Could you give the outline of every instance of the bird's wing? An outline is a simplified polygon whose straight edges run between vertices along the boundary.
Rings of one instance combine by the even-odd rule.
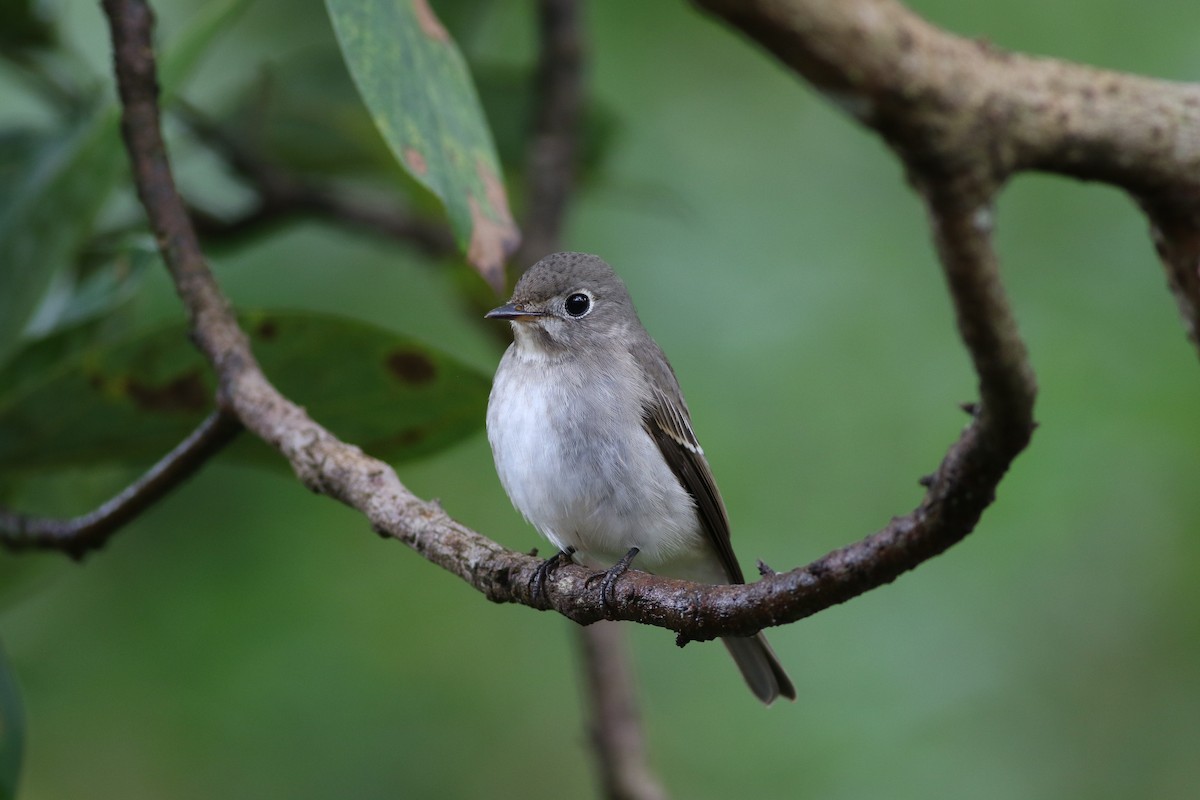
[[[732,550],[728,517],[713,476],[692,428],[689,414],[672,372],[663,358],[663,378],[670,377],[669,385],[676,390],[673,395],[656,386],[651,391],[651,397],[643,412],[644,427],[660,449],[667,463],[684,488],[694,499],[702,526],[721,561],[730,583],[744,584],[744,576]]]

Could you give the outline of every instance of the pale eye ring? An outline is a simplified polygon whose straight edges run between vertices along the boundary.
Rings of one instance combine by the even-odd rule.
[[[588,295],[581,292],[576,292],[568,296],[564,303],[564,309],[569,316],[576,318],[586,315],[592,309],[592,300]]]

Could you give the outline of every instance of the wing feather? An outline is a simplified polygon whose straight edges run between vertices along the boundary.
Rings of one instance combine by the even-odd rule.
[[[668,393],[657,385],[652,388],[649,401],[643,410],[643,424],[683,487],[694,499],[702,527],[720,559],[730,583],[739,584],[746,582],[732,549],[728,516],[710,468],[692,428],[689,413],[683,402],[673,374],[668,366],[662,371],[669,375],[674,394]],[[661,363],[666,366],[665,357]]]

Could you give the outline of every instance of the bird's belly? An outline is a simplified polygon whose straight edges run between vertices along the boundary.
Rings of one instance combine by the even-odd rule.
[[[588,402],[580,403],[578,393],[571,394],[572,408],[564,409],[566,395],[556,387],[525,380],[509,387],[495,387],[488,411],[488,432],[501,482],[516,508],[545,536],[561,549],[574,548],[580,562],[599,567],[610,565],[632,547],[640,548],[639,563],[649,568],[675,560],[700,546],[700,528],[694,502],[666,463],[653,440],[643,428],[636,408],[622,408],[619,400],[605,393],[602,386]]]

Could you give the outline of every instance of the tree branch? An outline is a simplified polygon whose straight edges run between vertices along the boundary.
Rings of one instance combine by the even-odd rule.
[[[189,477],[228,444],[241,429],[241,425],[230,416],[218,411],[210,414],[197,429],[135,482],[93,511],[70,519],[38,518],[0,509],[0,544],[13,551],[28,549],[59,550],[78,560],[91,551],[100,549],[116,531],[136,517]]]
[[[432,258],[445,258],[457,253],[452,235],[448,229],[396,208],[390,208],[357,199],[331,188],[308,183],[282,173],[269,192],[258,186],[259,202],[249,212],[231,219],[225,219],[195,208],[190,208],[200,236],[212,243],[235,242],[269,232],[282,225],[298,219],[317,219],[385,237],[410,245]]]
[[[1073,175],[1128,180],[1157,219],[1171,220],[1159,233],[1173,244],[1194,221],[1200,145],[1181,134],[1200,114],[1200,89],[1131,78],[1050,61],[999,54],[986,46],[941,34],[888,0],[825,2],[704,2],[753,34],[826,91],[839,96],[900,152],[934,219],[941,256],[964,336],[980,379],[982,402],[977,415],[945,456],[920,506],[870,537],[830,553],[812,564],[744,586],[707,586],[631,572],[615,584],[615,596],[602,604],[598,588],[583,585],[589,571],[571,564],[556,571],[536,600],[529,587],[539,561],[510,551],[453,521],[437,506],[412,496],[388,466],[335,439],[266,381],[201,255],[183,204],[174,187],[159,129],[149,11],[141,0],[104,0],[114,34],[118,82],[124,109],[122,125],[139,192],[192,325],[194,338],[219,375],[221,405],[287,457],[303,484],[362,511],[375,531],[397,538],[495,600],[552,609],[585,624],[604,618],[632,620],[676,630],[682,640],[744,634],[799,619],[886,583],[967,535],[994,494],[996,484],[1031,433],[1032,381],[1000,287],[987,229],[991,193],[1015,167],[1069,167]],[[1115,116],[1145,133],[1104,137],[1096,129]],[[1150,116],[1123,113],[1105,88],[1115,82],[1115,91]],[[1035,147],[1038,119],[1046,125],[1061,118],[1059,133],[1046,127],[1046,143]],[[1178,279],[1188,308],[1198,306],[1186,274]],[[1085,74],[1098,81],[1089,101],[1079,82]],[[1165,137],[1175,147],[1157,151],[1149,144]],[[1136,182],[1138,162],[1157,159]],[[1173,111],[1153,114],[1145,106],[1157,102]],[[1007,138],[992,132],[1006,125],[1017,131]],[[1117,144],[1131,147],[1125,157],[1109,149]]]
[[[1058,60],[1006,52],[985,42],[959,37],[936,28],[894,0],[692,0],[747,34],[834,102],[881,135],[907,166],[915,182],[953,185],[987,197],[1013,175],[1026,170],[1048,171],[1085,180],[1103,181],[1125,190],[1146,210],[1190,339],[1200,349],[1200,273],[1196,268],[1200,238],[1200,87],[1124,74]]]
[[[630,653],[622,630],[614,623],[600,623],[578,629],[591,721],[591,738],[597,753],[604,796],[613,800],[667,800],[666,791],[645,763],[645,746],[634,688],[635,683],[630,666]]]
[[[537,95],[534,124],[525,171],[527,186],[527,208],[524,216],[523,242],[513,261],[526,266],[561,248],[561,233],[574,186],[584,103],[584,60],[585,50],[580,9],[576,0],[540,0],[539,17],[541,49],[535,78]]]

